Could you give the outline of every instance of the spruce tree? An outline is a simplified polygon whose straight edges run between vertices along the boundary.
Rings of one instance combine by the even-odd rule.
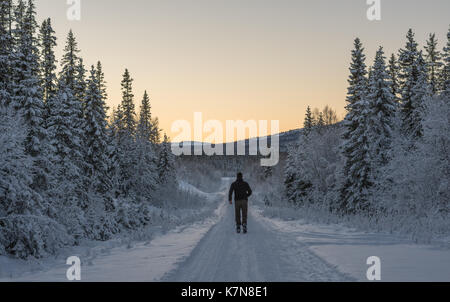
[[[35,20],[35,10],[34,3],[30,0],[26,8],[24,1],[19,1],[16,16],[16,27],[14,32],[14,36],[16,40],[15,55],[13,70],[13,100],[15,108],[20,111],[24,118],[28,132],[25,144],[26,152],[34,157],[39,155],[42,148],[41,141],[46,136],[46,132],[44,128],[44,105],[42,101],[42,92],[39,79],[39,63],[36,34],[37,24]]]
[[[79,140],[81,140],[80,145],[80,149],[83,139],[83,134],[81,130],[83,123],[83,104],[85,92],[84,71],[84,67],[82,59],[78,55],[79,51],[78,46],[72,31],[70,31],[65,45],[63,57],[61,61],[61,69],[58,81],[58,89],[61,90],[59,94],[64,97],[64,99],[67,103],[68,109],[71,112],[65,113],[71,117],[71,127],[78,130],[76,132]]]
[[[76,100],[80,103],[81,103],[83,109],[85,107],[84,100],[85,102],[86,90],[87,86],[86,79],[86,72],[82,58],[79,58],[79,59],[76,65],[75,81],[74,88],[74,95]]]
[[[103,100],[106,101],[107,99],[106,83],[102,65],[100,61],[98,61],[97,64],[96,74],[97,80],[99,86],[99,90],[101,94]]]
[[[39,60],[39,52],[38,48],[39,44],[39,40],[37,34],[39,27],[36,20],[36,8],[33,0],[28,0],[25,13],[24,20],[25,21],[23,30],[24,29],[26,36],[29,40],[30,48],[30,52],[32,56],[31,66],[33,74],[39,75],[40,71]]]
[[[12,0],[1,0],[0,3],[0,106],[8,105],[11,101],[11,94],[10,96],[12,82],[11,73],[11,64],[13,48],[13,42],[11,30],[12,18]]]
[[[116,139],[119,145],[122,143],[122,140],[125,135],[124,117],[123,110],[121,105],[118,105],[117,109],[113,109],[113,117],[111,126],[112,132]]]
[[[60,78],[64,78],[64,86],[71,90],[73,94],[75,90],[76,83],[77,65],[79,62],[79,58],[78,54],[80,51],[78,48],[78,44],[72,31],[70,30],[67,37],[66,44],[64,50],[64,54],[61,63],[62,68],[60,72]]]
[[[85,159],[87,163],[87,174],[96,190],[101,193],[106,193],[110,185],[108,178],[108,171],[109,165],[108,160],[108,145],[107,122],[107,108],[102,96],[98,83],[97,72],[92,65],[87,85],[87,89],[85,99],[85,119],[84,126],[86,154]]]
[[[348,104],[346,108],[348,112],[344,121],[345,130],[344,134],[343,153],[345,161],[343,172],[344,179],[341,191],[341,209],[345,212],[356,212],[362,210],[367,210],[369,199],[369,189],[372,184],[370,170],[369,138],[368,125],[367,121],[370,111],[370,106],[367,98],[368,88],[366,74],[365,56],[359,39],[355,39],[355,48],[352,52],[352,60],[350,70],[349,86],[347,100]]]
[[[358,106],[355,105],[362,99],[366,92],[367,86],[367,79],[366,77],[367,73],[365,61],[364,49],[362,44],[359,38],[356,38],[354,42],[354,48],[352,51],[352,55],[350,69],[350,74],[348,82],[349,84],[347,96],[346,100],[347,104],[346,108],[347,110],[347,114],[344,123],[346,129],[344,133],[344,139],[348,139],[351,135],[354,130],[358,128],[358,118],[354,117],[358,115]]]
[[[123,75],[123,79],[121,83],[122,89],[122,98],[121,109],[123,112],[123,120],[124,124],[123,125],[126,132],[131,136],[135,135],[136,127],[136,117],[134,101],[134,96],[132,90],[132,84],[133,80],[130,75],[130,74],[127,68]]]
[[[48,100],[49,116],[47,120],[47,127],[51,137],[50,144],[53,150],[54,164],[58,173],[57,177],[59,186],[55,187],[53,193],[59,200],[60,214],[65,212],[64,207],[68,208],[66,215],[72,216],[66,225],[69,229],[76,233],[76,223],[83,225],[82,219],[79,216],[79,208],[87,208],[86,187],[87,180],[84,175],[85,167],[85,155],[83,126],[84,122],[83,118],[82,103],[75,98],[76,76],[76,65],[79,60],[77,55],[78,49],[72,31],[70,31],[64,51],[63,58],[61,61],[61,70],[57,85],[57,94],[55,98]]]
[[[401,101],[403,105],[406,103],[410,102],[411,94],[411,90],[415,83],[411,82],[412,78],[411,77],[412,67],[413,63],[417,60],[418,54],[417,43],[416,43],[412,29],[409,29],[406,37],[407,41],[404,49],[400,49],[399,54],[399,66],[400,70],[399,75],[401,94]]]
[[[314,122],[311,109],[310,106],[308,106],[306,111],[304,123],[304,130],[306,135],[308,135],[313,127],[314,126]]]
[[[341,193],[342,202],[341,209],[345,212],[349,213],[366,212],[370,210],[370,189],[373,185],[370,146],[370,134],[367,121],[370,114],[370,104],[364,97],[354,105],[360,113],[355,117],[358,121],[358,127],[352,132],[352,136],[345,142],[346,146],[351,146],[351,152],[346,153],[345,162],[345,171],[346,175]]]
[[[353,151],[353,146],[349,143],[353,133],[358,127],[360,114],[359,110],[360,108],[359,103],[365,95],[367,91],[367,80],[366,76],[367,74],[365,60],[364,49],[359,38],[356,38],[354,42],[354,50],[352,50],[352,55],[350,69],[350,74],[348,82],[349,84],[347,96],[347,114],[344,120],[344,124],[345,128],[343,136],[344,140],[348,142],[348,144],[344,142],[343,151],[345,157],[350,158]],[[350,167],[344,167],[344,174],[346,176]]]
[[[422,136],[421,118],[423,109],[423,103],[426,98],[428,98],[431,92],[428,80],[428,75],[425,62],[421,52],[420,52],[411,67],[409,77],[406,82],[405,87],[407,88],[408,96],[402,104],[402,127],[403,133],[414,138]]]
[[[55,153],[54,147],[50,142],[53,135],[48,128],[49,124],[50,109],[49,104],[55,100],[57,93],[56,58],[54,48],[57,46],[55,32],[52,27],[51,20],[50,18],[44,20],[39,30],[39,42],[40,56],[39,60],[40,66],[40,78],[42,93],[42,98],[44,105],[44,110],[43,114],[44,122],[44,127],[46,130],[46,135],[43,142],[44,146],[42,152],[42,156],[39,162],[39,166],[42,172],[45,172],[45,177],[40,177],[40,182],[35,182],[35,186],[40,188],[41,195],[42,194],[48,195],[48,187],[54,187],[54,184],[57,179],[56,170],[53,164],[56,160],[52,157]],[[49,199],[52,197],[48,196],[45,198]]]
[[[449,30],[447,34],[447,41],[446,45],[443,50],[443,57],[444,65],[441,72],[440,81],[440,85],[442,93],[442,94],[445,98],[450,99],[450,27]]]
[[[15,60],[14,76],[15,98],[15,102],[24,118],[23,117],[28,134],[25,143],[25,150],[33,159],[33,179],[32,188],[43,196],[46,201],[45,207],[49,210],[49,198],[47,189],[54,184],[55,179],[54,176],[55,172],[52,163],[52,149],[48,142],[51,135],[46,127],[48,112],[45,108],[41,77],[42,71],[39,56],[40,55],[39,48],[38,25],[35,19],[35,6],[32,0],[29,0],[24,15],[21,10],[22,4],[19,2],[15,33],[16,37],[16,60],[19,59],[19,65]],[[19,21],[21,19],[22,26]]]
[[[140,115],[137,127],[136,138],[136,148],[134,149],[132,154],[135,158],[136,167],[134,168],[135,174],[133,184],[141,196],[147,200],[151,200],[158,180],[157,167],[158,159],[156,150],[158,146],[152,142],[152,124],[150,100],[147,92],[145,90],[140,109]]]
[[[439,90],[439,76],[442,65],[441,58],[441,54],[437,47],[437,40],[434,33],[429,35],[429,39],[426,41],[427,45],[424,47],[426,51],[426,57],[425,57],[427,65],[428,75],[428,80],[430,84],[431,90],[433,94],[437,94]]]
[[[389,60],[388,74],[391,80],[391,91],[395,99],[396,103],[397,103],[399,99],[398,96],[400,94],[399,79],[399,68],[397,60],[395,54],[392,54]]]
[[[144,141],[150,142],[151,136],[152,125],[151,108],[149,97],[146,90],[145,90],[140,109],[140,116],[137,128],[137,132],[139,139],[143,140]]]
[[[165,133],[164,135],[164,139],[161,145],[160,151],[158,157],[157,172],[158,170],[158,179],[160,184],[169,184],[176,181],[175,166],[175,157],[172,152],[170,144],[169,139]]]
[[[425,112],[425,104],[427,99],[431,98],[432,92],[431,86],[428,80],[427,65],[423,58],[421,52],[413,65],[411,75],[413,79],[410,81],[415,83],[412,89],[412,96],[409,102],[403,107],[402,116],[402,125],[404,133],[415,139],[419,138],[423,136],[423,130],[422,123]]]
[[[21,42],[26,37],[24,25],[25,23],[25,13],[26,7],[25,2],[22,0],[12,7],[12,13],[11,34],[12,41],[11,46],[11,51],[9,56],[10,88],[9,87],[10,101],[9,99],[11,105],[14,109],[18,110],[21,105],[17,98],[17,93],[21,88],[18,84],[23,80],[25,75],[22,73],[30,66],[28,65],[24,67],[22,62],[25,55],[18,49]]]
[[[43,100],[45,104],[51,98],[55,97],[57,85],[56,68],[56,61],[54,49],[56,46],[56,40],[55,32],[52,27],[50,18],[44,20],[40,28],[40,58],[41,78],[43,94]]]
[[[369,102],[370,108],[368,124],[370,135],[371,155],[373,163],[378,167],[387,164],[391,145],[394,128],[394,121],[396,110],[395,98],[392,92],[392,85],[390,77],[386,69],[384,52],[381,46],[376,54],[373,69],[373,75],[369,84],[369,92],[367,97]]]
[[[159,144],[161,140],[161,130],[159,127],[159,121],[158,117],[156,117],[151,120],[151,134],[150,141],[154,144]]]
[[[118,111],[118,115],[120,126],[118,134],[120,153],[119,152],[120,174],[120,191],[126,196],[137,193],[135,189],[137,188],[141,176],[135,174],[139,164],[138,160],[143,158],[140,155],[142,148],[138,148],[135,138],[136,130],[136,117],[134,101],[134,96],[132,90],[132,84],[133,80],[130,75],[128,69],[126,69],[123,75],[123,79],[121,83],[122,89],[122,101]]]

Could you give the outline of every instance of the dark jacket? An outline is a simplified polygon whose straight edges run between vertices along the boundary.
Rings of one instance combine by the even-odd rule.
[[[232,200],[233,191],[235,194],[235,201],[238,200],[248,200],[248,197],[250,197],[252,193],[252,191],[248,183],[240,179],[239,179],[232,183],[232,184],[229,191],[229,201],[233,201]]]

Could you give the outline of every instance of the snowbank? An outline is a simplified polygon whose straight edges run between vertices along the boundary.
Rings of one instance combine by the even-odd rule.
[[[422,281],[426,282],[433,281],[450,282],[450,246],[444,242],[440,245],[418,245],[409,240],[402,237],[389,234],[360,232],[338,224],[325,225],[321,224],[309,224],[302,220],[293,220],[289,221],[263,216],[261,209],[254,214],[260,219],[278,231],[295,234],[297,240],[305,244],[318,256],[335,266],[342,272],[350,275],[360,281],[367,281],[366,274],[368,267],[366,263],[368,256],[378,256],[381,260],[381,281],[388,282],[411,282]]]

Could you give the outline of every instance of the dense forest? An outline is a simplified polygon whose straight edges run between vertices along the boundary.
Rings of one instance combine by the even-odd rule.
[[[314,115],[309,107],[306,113],[303,130],[298,142],[291,146],[284,171],[280,170],[285,175],[277,175],[285,181],[277,185],[269,195],[271,200],[280,203],[287,199],[289,204],[300,208],[304,215],[325,220],[341,221],[347,219],[366,222],[373,227],[383,225],[385,229],[406,231],[416,238],[429,240],[434,234],[448,234],[450,230],[450,192],[449,188],[450,172],[449,158],[450,154],[450,30],[445,45],[440,51],[435,35],[431,33],[422,51],[419,46],[411,29],[407,33],[405,46],[387,60],[381,46],[376,53],[373,64],[367,69],[363,44],[357,37],[354,42],[351,59],[347,104],[347,114],[343,122],[327,125],[323,114]]]
[[[150,96],[146,91],[136,112],[132,77],[128,69],[123,72],[121,104],[108,116],[106,82],[100,61],[86,68],[76,38],[72,30],[68,33],[62,58],[56,59],[55,49],[58,45],[51,18],[37,24],[34,0],[0,0],[0,255],[9,255],[20,258],[43,257],[55,253],[61,247],[81,244],[85,240],[108,240],[119,234],[141,230],[147,226],[187,216],[198,217],[198,210],[213,210],[200,198],[180,189],[178,179],[186,179],[206,192],[216,192],[223,176],[233,176],[240,169],[254,186],[257,202],[263,202],[265,212],[274,215],[295,215],[328,222],[349,222],[355,225],[409,233],[416,239],[430,240],[434,235],[450,235],[450,149],[450,30],[445,46],[440,48],[434,34],[430,34],[423,50],[417,43],[412,29],[408,31],[405,46],[387,59],[381,46],[376,53],[373,64],[367,67],[364,47],[360,39],[355,39],[351,57],[346,118],[340,122],[333,109],[307,110],[303,127],[295,143],[283,148],[280,165],[273,167],[260,167],[258,158],[244,157],[183,157],[175,159],[167,136],[162,134],[157,118],[152,115]]]
[[[124,71],[122,83],[122,101],[119,107],[114,109],[112,117],[108,117],[106,84],[100,61],[89,68],[85,68],[74,33],[70,31],[65,42],[64,53],[58,63],[55,55],[56,39],[51,19],[44,20],[41,25],[37,25],[35,7],[33,0],[23,1],[0,0],[0,254],[24,258],[31,256],[40,257],[53,253],[62,246],[79,244],[84,239],[107,240],[118,233],[140,229],[162,217],[165,209],[186,207],[191,200],[187,193],[178,190],[175,173],[175,159],[171,152],[168,137],[164,135],[162,140],[157,118],[152,117],[150,98],[147,92],[143,95],[138,116],[134,105],[133,80],[128,70]]]

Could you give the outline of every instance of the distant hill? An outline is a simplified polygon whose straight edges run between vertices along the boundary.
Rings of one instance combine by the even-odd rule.
[[[299,139],[300,134],[304,129],[296,129],[276,134],[279,138],[280,153],[284,153],[287,152],[289,146],[291,145]],[[201,146],[204,144],[201,142],[194,142],[196,141],[190,142],[189,141],[185,142],[178,143],[181,147],[183,144],[187,144],[191,143],[191,151],[193,155],[195,146]],[[240,143],[243,141],[238,141],[233,143],[221,144],[225,154],[226,147],[230,145],[234,145],[234,154],[237,154],[237,149],[238,143]],[[246,154],[249,154],[249,149],[250,141],[255,140],[259,140],[259,138],[253,138],[251,139],[247,139],[244,141],[245,145]],[[268,137],[268,144],[270,148],[271,137]]]
[[[278,133],[280,134],[274,135],[279,137],[280,154],[285,153],[288,151],[289,146],[292,146],[295,142],[299,140],[300,134],[304,131],[303,127],[302,129],[296,129],[284,132]],[[225,154],[226,147],[230,145],[234,145],[234,154],[237,154],[237,149],[238,143],[243,141],[238,141],[233,143],[221,144]],[[254,138],[252,139],[247,139],[244,141],[245,145],[246,155],[250,154],[249,153],[249,147],[250,141],[254,140],[258,140],[260,138]],[[195,146],[200,146],[205,143],[199,142],[191,142],[192,145],[191,154],[194,154],[194,150]],[[343,123],[339,122],[333,125],[324,127],[342,127]],[[270,148],[271,137],[268,137],[268,144]],[[180,145],[181,146],[185,143],[190,143],[188,142],[181,142]]]

